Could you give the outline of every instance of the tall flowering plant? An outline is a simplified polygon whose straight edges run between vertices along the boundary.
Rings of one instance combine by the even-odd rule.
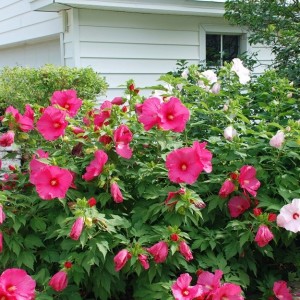
[[[288,280],[298,276],[296,253],[299,246],[297,242],[299,189],[298,154],[300,125],[296,118],[297,101],[287,94],[298,93],[288,82],[269,73],[252,83],[248,72],[237,59],[216,73],[211,70],[202,72],[192,65],[182,74],[165,75],[160,79],[166,83],[147,97],[142,96],[133,81],[129,81],[124,95],[104,102],[97,108],[87,101],[78,98],[75,90],[55,91],[46,107],[34,106],[24,108],[24,113],[11,106],[7,109],[2,119],[5,130],[0,136],[1,146],[19,144],[22,154],[21,167],[10,166],[9,170],[2,170],[0,205],[2,268],[21,267],[35,278],[35,299],[114,299],[124,297],[128,299],[255,299],[289,295]],[[273,143],[278,130],[286,135],[279,142]],[[272,95],[271,76],[278,81]]]

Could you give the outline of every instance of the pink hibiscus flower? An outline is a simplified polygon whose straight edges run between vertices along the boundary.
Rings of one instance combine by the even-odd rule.
[[[168,255],[168,246],[166,242],[162,241],[160,241],[152,246],[152,247],[146,249],[148,253],[150,253],[153,257],[155,262],[157,263],[161,263],[165,261]]]
[[[187,121],[189,120],[190,114],[189,110],[184,106],[178,98],[172,97],[166,102],[162,103],[161,108],[159,112],[160,122],[160,127],[164,129],[165,130],[170,130],[176,132],[180,132],[184,131]]]
[[[8,131],[8,132],[1,135],[0,136],[0,146],[3,147],[7,147],[11,146],[14,142],[14,137],[15,135],[13,131]]]
[[[256,169],[253,167],[248,165],[244,165],[240,170],[240,174],[238,180],[240,184],[241,188],[242,188],[247,191],[253,196],[255,197],[257,193],[256,191],[257,191],[260,186],[260,182],[256,177],[255,179],[256,173]]]
[[[166,167],[168,170],[168,176],[171,181],[177,183],[182,183],[184,182],[189,184],[193,184],[197,179],[199,175],[203,169],[203,165],[199,161],[198,156],[193,148],[185,148],[177,149],[168,154],[166,158]]]
[[[100,107],[100,112],[96,114],[94,114],[94,125],[101,127],[107,122],[110,117],[112,108],[112,104],[110,101],[106,100],[107,101],[104,101]]]
[[[60,136],[64,135],[65,131],[66,126],[67,127],[68,123],[65,119],[66,117],[66,113],[54,107],[49,106],[45,109],[41,117],[37,122],[37,129],[40,134],[47,140],[50,141],[58,139]]]
[[[116,151],[121,157],[128,159],[130,159],[132,155],[132,150],[129,146],[129,144],[132,140],[133,136],[129,128],[125,125],[120,125],[114,132],[113,140],[114,140]]]
[[[207,143],[205,142],[200,143],[196,141],[193,144],[193,149],[195,150],[199,161],[201,165],[202,163],[202,168],[206,173],[210,173],[212,170],[212,164],[211,162],[212,158],[212,154],[209,150],[205,149]]]
[[[212,273],[207,271],[201,272],[199,276],[198,277],[197,284],[201,286],[202,286],[204,294],[207,295],[211,294],[213,292],[221,286],[221,282],[220,281],[223,275],[223,272],[220,270],[216,270],[215,273]]]
[[[293,297],[289,290],[285,281],[278,281],[274,283],[273,290],[274,293],[277,298],[277,299],[282,300],[292,300],[293,298]]]
[[[231,216],[231,217],[235,218],[239,216],[245,212],[250,206],[250,200],[242,196],[236,196],[232,198],[231,198],[228,203],[229,212]]]
[[[30,177],[29,179],[32,184],[34,184],[34,179],[37,172],[38,172],[47,165],[47,164],[39,160],[40,159],[47,159],[49,156],[49,154],[40,149],[36,151],[37,155],[34,155],[32,160],[31,160],[29,164],[30,172]],[[38,154],[38,158],[37,156]]]
[[[93,180],[93,179],[101,174],[103,170],[103,168],[106,163],[108,159],[108,157],[106,153],[102,150],[97,150],[94,155],[95,155],[95,159],[91,161],[89,165],[86,168],[86,172],[82,177],[84,180],[89,181]]]
[[[53,166],[45,165],[46,166],[36,173],[34,177],[33,183],[36,187],[37,192],[42,199],[46,200],[50,200],[56,198],[64,198],[67,192],[73,181],[73,177],[69,170],[61,168],[57,166]]]
[[[219,196],[222,198],[226,198],[229,195],[234,191],[235,191],[235,186],[233,182],[229,179],[227,179],[223,184],[219,192]]]
[[[272,233],[268,227],[269,226],[264,225],[260,225],[257,232],[255,237],[255,241],[258,245],[259,247],[263,247],[267,245],[274,237],[273,233]]]
[[[31,300],[35,299],[35,289],[36,283],[23,269],[11,268],[13,269],[8,269],[3,272],[0,277],[0,299],[15,299],[20,300],[22,299]]]
[[[126,249],[123,249],[118,252],[114,258],[115,269],[117,272],[121,270],[125,265],[127,262],[132,256],[130,252]]]
[[[188,273],[184,273],[179,276],[176,281],[172,286],[171,289],[175,300],[192,300],[203,295],[203,290],[201,286],[200,285],[190,286],[191,280],[192,282],[192,278]]]
[[[82,104],[82,100],[79,98],[77,98],[77,92],[74,90],[66,90],[64,91],[55,91],[52,96],[51,99],[51,104],[53,105],[57,105],[65,110],[66,110],[69,115],[69,116],[74,117],[78,112]]]
[[[135,106],[138,110],[138,121],[142,123],[146,131],[150,130],[151,128],[160,124],[159,112],[160,112],[161,107],[161,103],[160,99],[155,97],[152,97],[147,99],[140,105]]]
[[[22,132],[28,132],[34,129],[34,112],[29,104],[26,104],[25,106],[25,110],[24,115],[20,114],[19,111],[12,106],[10,106],[6,109],[5,114],[11,114],[15,120]]]
[[[280,209],[280,213],[277,217],[277,225],[295,233],[299,232],[300,230],[300,199],[293,199],[293,201],[289,204],[285,205]]]
[[[241,295],[242,291],[240,287],[240,286],[230,283],[225,283],[224,285],[218,288],[212,296],[212,300],[225,300],[223,299],[230,300],[241,300],[245,299]]]

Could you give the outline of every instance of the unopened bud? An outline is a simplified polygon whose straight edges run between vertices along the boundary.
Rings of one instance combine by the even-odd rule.
[[[92,218],[88,217],[86,218],[85,219],[85,225],[88,227],[92,227],[93,226],[93,222]]]

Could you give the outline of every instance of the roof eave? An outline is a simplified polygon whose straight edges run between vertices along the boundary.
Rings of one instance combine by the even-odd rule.
[[[121,11],[134,12],[165,14],[195,15],[201,15],[219,17],[224,15],[224,4],[222,0],[206,1],[193,0],[177,1],[173,1],[164,1],[164,3],[160,3],[153,1],[141,1],[137,3],[137,1],[117,1],[109,0],[111,1],[95,0],[29,0],[32,9],[41,11],[58,11],[72,7],[75,8],[80,8],[95,9]]]

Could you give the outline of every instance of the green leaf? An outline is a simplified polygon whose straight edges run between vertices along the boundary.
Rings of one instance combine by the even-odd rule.
[[[108,249],[109,251],[109,246],[107,241],[100,241],[102,242],[97,242],[96,244],[98,248],[98,250],[102,253],[103,257],[103,259],[105,259]]]

